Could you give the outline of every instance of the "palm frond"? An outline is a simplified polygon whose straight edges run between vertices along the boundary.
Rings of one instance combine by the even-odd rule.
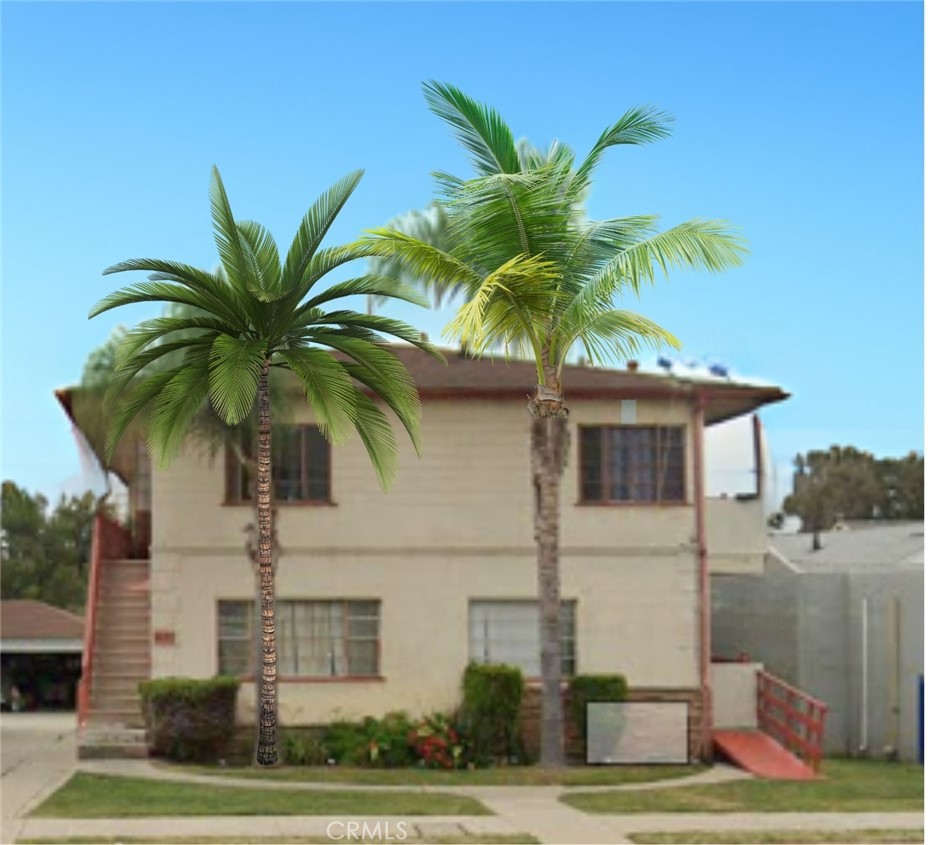
[[[549,262],[536,256],[517,255],[487,276],[468,301],[459,308],[456,316],[443,332],[446,337],[455,337],[477,354],[494,345],[509,343],[525,337],[532,338],[534,346],[540,348],[536,338],[548,329],[552,304],[557,299],[556,268]]]
[[[125,333],[115,350],[114,363],[117,369],[122,367],[150,344],[184,343],[197,336],[207,333],[217,333],[232,334],[235,330],[226,321],[210,317],[160,317],[144,321]],[[183,333],[183,337],[177,337],[177,333]]]
[[[659,271],[668,276],[671,268],[703,270],[717,272],[739,266],[747,249],[742,239],[732,234],[724,221],[692,220],[651,236],[618,253],[614,258],[603,266],[584,284],[568,307],[568,318],[574,319],[597,304],[609,303],[617,293],[630,288],[637,296],[643,282],[653,284]]]
[[[213,303],[208,296],[180,284],[157,281],[138,282],[117,290],[100,300],[91,310],[89,316],[92,318],[112,309],[126,305],[144,302],[174,302],[203,310],[210,313],[214,313]],[[217,317],[233,321],[232,314],[220,313]],[[242,329],[246,327],[247,323],[242,323]]]
[[[355,426],[357,399],[356,391],[350,377],[340,362],[336,360],[330,352],[322,349],[304,346],[278,352],[279,357],[298,378],[313,411],[315,420],[325,438],[336,445],[350,438]]]
[[[423,86],[425,97],[430,110],[453,128],[458,139],[474,156],[474,164],[478,171],[485,175],[501,173],[519,173],[520,162],[511,131],[497,111],[472,99],[454,86],[428,80]]]
[[[229,425],[235,425],[248,415],[255,402],[261,370],[268,353],[267,340],[263,338],[243,339],[220,333],[213,341],[209,356],[209,393],[212,404],[219,416]]]
[[[240,221],[236,223],[241,239],[241,248],[248,272],[247,286],[250,293],[262,302],[269,302],[279,299],[285,293],[281,285],[281,270],[279,253],[273,237],[262,225],[252,221]]]
[[[192,348],[199,347],[210,348],[217,335],[214,331],[195,338],[186,338],[157,344],[149,348],[124,357],[117,365],[110,378],[111,399],[115,399],[121,394],[134,378],[144,371],[152,372],[156,369],[171,369],[178,364],[170,362],[177,358],[177,353],[183,353]]]
[[[428,300],[414,288],[392,277],[375,275],[366,275],[331,285],[325,291],[306,301],[300,310],[310,310],[336,299],[356,295],[373,295],[388,299],[396,299],[406,301],[424,308],[429,308]]]
[[[381,487],[386,492],[396,478],[398,465],[397,446],[391,425],[386,416],[369,397],[357,391],[356,398],[356,412],[355,427],[367,451]]]
[[[420,426],[422,410],[421,401],[413,381],[404,367],[399,362],[398,372],[392,368],[385,371],[383,367],[374,368],[346,360],[342,365],[353,379],[368,388],[388,405],[404,426],[416,451],[417,455],[421,455],[422,445]]]
[[[155,400],[147,432],[149,451],[158,457],[160,466],[164,468],[176,457],[182,446],[186,435],[194,419],[204,404],[210,392],[210,350],[204,347],[187,349],[183,363],[163,388]]]
[[[357,170],[350,173],[336,182],[314,202],[302,220],[287,255],[283,271],[283,288],[289,292],[299,289],[303,291],[297,302],[304,297],[309,288],[303,289],[303,284],[311,262],[326,234],[339,213],[359,183],[363,175],[364,170]]]
[[[146,410],[177,371],[176,369],[154,373],[134,383],[128,392],[123,396],[121,390],[117,393],[113,384],[107,390],[104,402],[104,412],[110,420],[105,439],[105,461],[107,465],[112,459],[119,442],[132,422]]]
[[[666,345],[679,349],[681,345],[676,337],[652,321],[636,313],[624,310],[609,309],[581,316],[576,322],[564,321],[560,324],[557,340],[558,350],[558,367],[562,368],[572,344],[579,340],[593,364],[605,365],[618,360],[634,357],[644,346],[659,350]]]
[[[211,172],[209,192],[214,238],[226,278],[241,295],[248,292],[247,265],[242,249],[242,242],[218,168],[214,165]]]
[[[572,192],[575,196],[580,193],[588,186],[592,173],[606,149],[618,145],[642,145],[669,137],[673,118],[670,114],[650,106],[640,106],[629,109],[616,123],[604,130],[587,156],[577,169]]]
[[[422,279],[429,285],[443,291],[460,290],[467,292],[481,285],[482,277],[472,267],[450,254],[396,230],[375,227],[351,246],[369,257],[377,256],[396,259],[413,274]]]
[[[318,314],[305,321],[304,326],[306,330],[302,336],[311,341],[320,330],[330,332],[332,326],[338,326],[342,329],[361,329],[370,333],[370,339],[377,343],[382,342],[382,338],[373,333],[377,332],[400,339],[426,352],[437,360],[445,363],[445,357],[438,348],[423,338],[423,334],[408,324],[396,319],[374,314],[370,315],[348,310],[325,312],[320,310]]]

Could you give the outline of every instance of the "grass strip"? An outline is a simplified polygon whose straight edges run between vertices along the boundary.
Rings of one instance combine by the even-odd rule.
[[[563,796],[560,800],[579,810],[591,813],[782,812],[814,812],[921,811],[923,807],[924,783],[922,766],[911,764],[864,760],[827,760],[823,767],[824,778],[816,781],[783,781],[748,779],[711,785],[687,786],[664,790],[648,790],[629,792],[613,791],[593,793],[575,793]]]
[[[295,790],[220,786],[93,774],[79,772],[31,812],[32,817],[85,818],[114,818],[176,816],[321,815],[344,816],[411,816],[434,815],[459,816],[488,815],[490,811],[474,798],[441,793],[313,790]]]
[[[893,845],[897,843],[924,843],[924,833],[923,829],[862,829],[858,830],[774,830],[714,831],[696,830],[667,833],[650,832],[627,834],[630,840],[641,845],[826,845],[833,842],[842,845]]]

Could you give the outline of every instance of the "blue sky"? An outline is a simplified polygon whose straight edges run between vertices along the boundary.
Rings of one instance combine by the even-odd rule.
[[[88,308],[128,276],[102,278],[101,269],[127,257],[153,256],[215,266],[206,194],[210,165],[220,166],[237,217],[258,219],[287,244],[302,213],[323,189],[349,170],[365,167],[366,177],[330,234],[332,244],[431,200],[433,169],[467,175],[470,165],[443,124],[427,110],[419,86],[428,78],[451,82],[500,110],[516,134],[544,146],[556,137],[584,154],[602,129],[632,105],[652,103],[676,115],[673,138],[648,147],[612,150],[599,169],[588,209],[594,218],[658,212],[667,226],[694,217],[726,218],[740,227],[752,250],[744,267],[717,277],[680,273],[646,293],[634,307],[674,332],[684,341],[683,359],[725,362],[738,374],[776,382],[794,397],[764,413],[772,455],[784,467],[796,452],[843,442],[887,456],[923,448],[923,25],[921,3],[335,3],[2,3],[2,399],[2,476],[51,495],[84,479],[73,438],[51,391],[79,380],[84,358],[119,323],[135,323],[158,309],[141,307],[87,321]],[[389,308],[437,337],[453,312]]]

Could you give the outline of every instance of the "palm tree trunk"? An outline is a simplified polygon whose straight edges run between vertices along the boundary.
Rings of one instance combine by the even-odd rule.
[[[256,758],[258,764],[264,766],[275,765],[278,761],[276,745],[277,709],[277,683],[273,556],[272,552],[271,473],[271,426],[268,381],[270,361],[266,359],[261,372],[258,389],[258,407],[259,421],[257,485],[258,560],[260,580],[262,642],[263,646],[260,703],[258,715],[258,744]]]
[[[535,532],[540,615],[540,648],[542,681],[540,747],[540,761],[543,766],[563,766],[565,761],[563,734],[563,709],[561,693],[562,658],[561,652],[559,542],[559,506],[561,478],[566,459],[568,438],[567,412],[554,372],[546,373],[546,386],[539,386],[535,397],[528,403],[531,416],[531,460],[535,500]]]

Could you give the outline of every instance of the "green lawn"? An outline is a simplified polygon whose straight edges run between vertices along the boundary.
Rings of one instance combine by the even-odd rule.
[[[197,766],[160,763],[163,768],[174,771],[237,778],[302,782],[366,784],[370,785],[449,786],[533,786],[550,785],[583,786],[616,785],[664,780],[697,774],[706,768],[698,765],[585,766],[554,770],[533,766],[518,766],[449,771],[416,768],[374,769],[343,766],[323,767],[286,766],[271,768],[261,768],[254,766],[221,768],[212,766]]]
[[[871,811],[920,811],[923,807],[923,769],[919,765],[861,760],[835,760],[826,761],[823,767],[824,779],[812,782],[771,781],[750,779],[714,785],[681,787],[672,789],[625,792],[576,793],[561,797],[562,801],[579,810],[594,813],[708,812]]]
[[[153,838],[125,836],[83,837],[73,837],[52,839],[42,838],[17,840],[17,845],[333,845],[334,840],[329,837],[161,837]],[[464,834],[460,836],[444,837],[430,836],[426,839],[410,836],[403,840],[403,845],[477,845],[537,845],[538,839],[528,834]],[[363,839],[364,845],[397,845],[398,839],[389,840]]]
[[[79,772],[35,809],[31,815],[39,817],[96,818],[214,815],[322,815],[347,816],[488,815],[489,811],[479,802],[469,797],[438,793],[403,792],[295,790],[203,785],[138,778],[105,776]]]
[[[825,845],[832,842],[841,845],[891,845],[895,843],[924,843],[924,831],[920,829],[869,829],[836,831],[808,830],[731,831],[722,832],[698,830],[669,833],[645,833],[629,834],[628,838],[633,842],[645,845]]]

